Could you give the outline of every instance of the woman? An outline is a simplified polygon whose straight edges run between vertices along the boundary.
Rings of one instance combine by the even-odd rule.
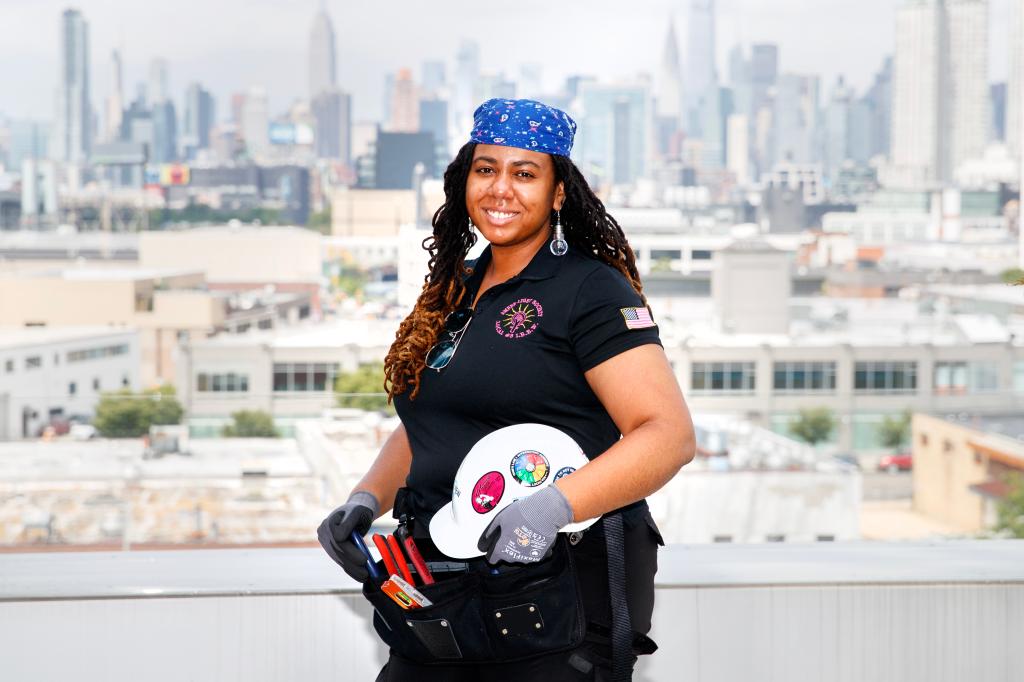
[[[452,482],[462,458],[479,439],[498,428],[521,423],[550,424],[572,436],[592,461],[586,467],[503,509],[478,540],[490,564],[529,561],[521,553],[508,552],[515,530],[527,530],[550,550],[561,526],[620,510],[625,527],[625,569],[632,628],[641,635],[650,629],[658,534],[643,498],[660,488],[694,455],[692,423],[643,296],[633,254],[622,232],[568,157],[576,125],[566,113],[531,100],[488,100],[476,110],[471,138],[444,173],[445,204],[434,214],[428,279],[412,313],[402,322],[385,362],[386,387],[402,420],[347,503],[327,516],[318,533],[326,551],[355,579],[367,579],[363,558],[348,538],[353,529],[364,534],[375,517],[394,504],[397,490],[406,487],[401,504],[416,520],[413,533],[428,559],[444,559],[426,535],[431,515],[452,499]],[[599,523],[572,546],[588,625],[587,639],[574,651],[540,655],[513,665],[416,665],[393,653],[379,680],[524,679],[601,679],[611,668],[608,632],[612,621],[605,540]],[[474,264],[463,260],[474,242],[473,225],[490,244]]]

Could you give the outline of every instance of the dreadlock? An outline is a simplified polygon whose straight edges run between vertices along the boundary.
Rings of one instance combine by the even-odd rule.
[[[464,144],[444,173],[444,204],[433,214],[433,235],[423,240],[423,247],[430,255],[424,286],[411,313],[400,324],[394,341],[384,361],[385,385],[389,400],[411,388],[410,400],[417,396],[426,355],[440,335],[445,317],[462,303],[467,291],[463,282],[468,271],[465,265],[465,257],[477,239],[471,228],[466,203],[466,185],[472,163],[476,142]],[[552,154],[556,181],[564,183],[565,199],[560,213],[566,240],[570,246],[615,268],[625,276],[640,296],[644,298],[634,255],[621,228],[594,193],[574,163],[567,157]]]

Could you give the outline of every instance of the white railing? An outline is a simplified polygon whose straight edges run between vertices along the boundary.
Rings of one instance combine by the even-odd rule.
[[[1024,638],[1024,541],[955,541],[928,543],[846,543],[803,545],[674,545],[661,551],[653,632],[662,650],[641,662],[635,679],[651,681],[724,682],[782,681],[789,682],[1018,682],[1024,678],[1024,660],[1018,649]],[[353,583],[317,549],[262,549],[254,550],[186,550],[161,552],[0,554],[0,678],[5,682],[50,681],[264,681],[373,680],[386,655],[369,624],[370,609]]]

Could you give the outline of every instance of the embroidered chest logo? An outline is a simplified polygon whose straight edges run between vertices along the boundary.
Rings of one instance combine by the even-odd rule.
[[[501,312],[495,324],[495,329],[498,334],[508,339],[516,339],[526,337],[535,331],[539,324],[539,320],[543,317],[543,307],[537,300],[530,298],[521,298],[505,307]]]

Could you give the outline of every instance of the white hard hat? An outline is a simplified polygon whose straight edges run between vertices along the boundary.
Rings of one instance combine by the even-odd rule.
[[[529,423],[501,428],[481,438],[464,458],[455,477],[451,501],[436,512],[429,525],[430,537],[437,548],[451,558],[472,558],[484,554],[476,547],[481,534],[497,513],[516,500],[534,493],[585,465],[589,460],[574,440],[558,429],[545,425]],[[567,525],[561,532],[571,532],[585,529],[595,522],[597,518]]]

